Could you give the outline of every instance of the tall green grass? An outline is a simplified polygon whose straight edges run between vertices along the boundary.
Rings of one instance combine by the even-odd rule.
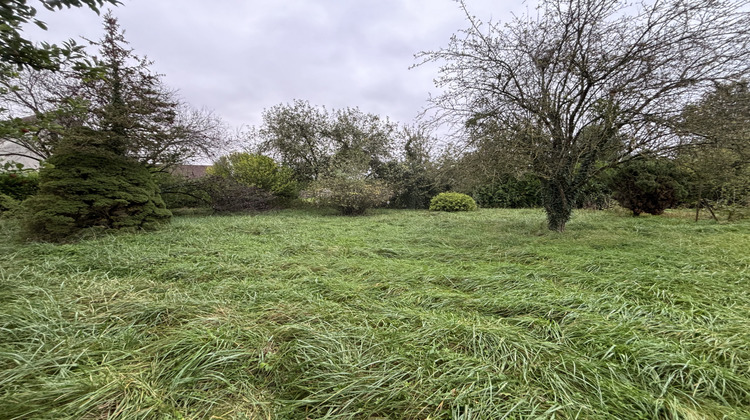
[[[481,210],[470,215],[389,210],[358,218],[292,211],[247,216],[182,217],[160,232],[94,237],[72,245],[24,244],[13,240],[14,227],[6,220],[0,227],[0,417],[14,419],[110,418],[235,419],[516,419],[539,418],[750,419],[750,223],[720,224],[677,217],[624,217],[608,212],[577,212],[563,235],[546,231],[542,212],[531,210]]]

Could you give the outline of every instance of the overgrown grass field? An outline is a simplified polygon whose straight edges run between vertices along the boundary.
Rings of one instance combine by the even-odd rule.
[[[345,217],[298,211],[218,217],[178,217],[161,232],[97,237],[68,245],[24,244],[12,240],[13,225],[0,224],[0,418],[21,419],[150,419],[322,419],[750,419],[750,222],[723,224],[678,217],[629,217],[609,212],[576,212],[564,235],[547,231],[541,210],[487,210],[458,214],[381,210],[365,217]]]

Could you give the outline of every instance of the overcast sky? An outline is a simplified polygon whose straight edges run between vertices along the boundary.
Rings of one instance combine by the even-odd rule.
[[[155,61],[152,69],[165,75],[164,81],[194,107],[212,109],[232,127],[260,125],[262,109],[299,99],[331,108],[358,106],[361,110],[385,116],[402,123],[411,123],[426,104],[429,92],[435,92],[433,81],[439,67],[432,65],[409,69],[415,62],[414,53],[446,46],[451,35],[467,25],[464,14],[454,0],[123,0],[123,5],[112,9],[135,53]],[[57,42],[70,38],[100,39],[102,33],[100,17],[86,8],[40,13],[40,18],[48,24],[49,30],[45,32],[28,28],[27,32],[33,39]],[[472,13],[481,18],[508,21],[512,12],[522,13],[528,6],[523,2],[504,2],[489,0],[466,0]]]

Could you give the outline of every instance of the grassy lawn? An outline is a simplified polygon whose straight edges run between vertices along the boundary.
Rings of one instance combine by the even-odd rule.
[[[0,223],[0,418],[349,419],[519,419],[524,418],[679,419],[750,419],[750,222],[723,224],[677,217],[628,217],[606,212],[576,212],[565,234],[546,232],[540,210],[482,210],[471,214],[430,213],[423,211],[380,211],[358,218],[289,211],[252,216],[180,217],[161,232],[104,236],[69,245],[21,244],[12,240],[13,226]]]

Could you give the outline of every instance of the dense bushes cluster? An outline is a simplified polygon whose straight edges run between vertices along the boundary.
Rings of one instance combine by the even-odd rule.
[[[334,207],[345,215],[361,215],[371,208],[385,205],[394,193],[383,181],[365,179],[358,177],[340,175],[325,178],[312,182],[305,192],[305,197],[312,199],[317,205]]]
[[[39,179],[38,172],[34,170],[24,168],[23,165],[11,162],[6,162],[0,170],[0,194],[3,194],[15,200],[21,201],[33,195],[38,191],[39,185]]]
[[[161,171],[153,174],[154,180],[158,186],[165,204],[168,209],[192,208],[209,207],[211,198],[203,185],[204,181],[200,178],[196,179],[192,179],[185,176],[175,174],[168,172]]]
[[[609,208],[613,206],[615,201],[612,196],[612,190],[608,180],[609,173],[605,172],[589,180],[581,189],[578,195],[576,196],[575,207],[580,209],[601,210]]]
[[[11,162],[6,162],[0,169],[0,215],[7,215],[19,208],[19,202],[35,194],[38,190],[39,181],[38,172],[24,168],[22,164]]]
[[[8,213],[15,210],[18,206],[18,201],[7,195],[0,193],[0,215]]]
[[[386,182],[393,191],[393,196],[390,201],[389,206],[393,208],[406,209],[424,209],[428,207],[430,199],[436,194],[440,192],[440,187],[436,181],[433,173],[425,165],[415,164],[411,162],[390,162],[380,169],[379,177],[382,181]]]
[[[656,159],[637,159],[621,165],[611,174],[608,181],[613,193],[613,197],[622,206],[632,211],[634,217],[644,213],[659,215],[663,213],[665,209],[676,206],[683,199],[687,196],[687,191],[683,183],[689,178],[672,160],[664,158]]]
[[[490,208],[524,208],[537,207],[541,205],[541,184],[538,178],[528,175],[520,177],[516,177],[512,175],[505,175],[490,183],[480,185],[474,188],[471,194],[479,206]]]
[[[241,183],[231,178],[226,178],[216,175],[208,175],[200,180],[198,184],[198,190],[206,194],[211,207],[214,211],[219,212],[263,211],[272,208],[276,197],[270,192],[257,187]]]
[[[219,158],[208,171],[209,174],[231,180],[239,184],[265,191],[281,198],[293,198],[297,196],[298,187],[292,170],[281,166],[271,158],[263,155],[241,152],[243,153],[233,153]]]
[[[439,194],[432,198],[429,209],[432,211],[444,211],[448,212],[467,211],[474,211],[478,208],[477,204],[473,198],[465,194],[454,192],[445,192]]]

